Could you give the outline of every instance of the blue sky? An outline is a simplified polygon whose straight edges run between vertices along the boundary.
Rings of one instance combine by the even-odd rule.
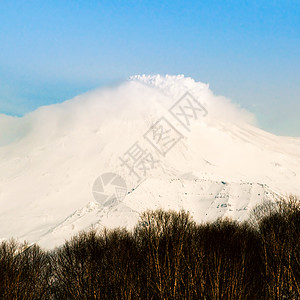
[[[60,102],[101,85],[118,82],[135,74],[184,74],[200,81],[209,83],[212,90],[217,94],[226,96],[250,111],[256,114],[261,128],[282,135],[300,136],[300,0],[271,1],[213,1],[92,1],[60,1],[56,0],[48,1],[10,1],[0,0],[0,112],[15,115],[22,115],[42,105]]]

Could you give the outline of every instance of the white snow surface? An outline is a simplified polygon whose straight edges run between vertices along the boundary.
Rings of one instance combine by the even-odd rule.
[[[118,86],[103,88],[81,95],[60,104],[42,107],[20,118],[0,114],[0,239],[15,238],[37,243],[46,248],[52,248],[59,245],[81,230],[106,227],[110,228],[121,227],[133,228],[136,224],[140,213],[146,210],[159,208],[179,210],[183,208],[191,213],[196,221],[201,222],[225,216],[240,220],[246,219],[251,208],[262,200],[292,193],[300,196],[300,138],[279,137],[259,129],[255,124],[255,116],[233,104],[230,100],[213,94],[208,85],[183,76],[138,75]],[[106,172],[113,172],[123,177],[127,184],[128,194],[123,201],[101,204],[93,198],[92,187],[97,177]],[[144,135],[163,116],[183,137],[163,156],[145,139]],[[156,159],[156,164],[144,177],[142,182],[137,183],[135,175],[119,160],[135,142]],[[187,91],[208,111],[207,115],[191,121],[189,131],[168,111]]]

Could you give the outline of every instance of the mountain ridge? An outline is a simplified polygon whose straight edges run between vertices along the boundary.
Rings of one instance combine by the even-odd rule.
[[[0,238],[8,238],[12,236],[35,242],[39,241],[47,247],[51,247],[51,232],[62,224],[70,216],[91,203],[102,206],[93,197],[92,188],[96,179],[104,173],[119,174],[126,182],[128,194],[120,205],[124,211],[114,211],[115,206],[105,213],[110,216],[109,220],[102,218],[90,220],[91,224],[83,223],[82,228],[73,224],[76,230],[58,232],[57,244],[61,243],[65,237],[93,224],[111,226],[118,223],[118,215],[128,219],[128,225],[132,226],[131,217],[135,220],[140,210],[150,208],[157,198],[163,200],[157,202],[158,206],[173,209],[186,208],[189,202],[184,193],[189,195],[192,185],[186,183],[187,189],[176,187],[169,182],[178,180],[182,182],[204,181],[196,187],[204,189],[205,181],[217,182],[215,188],[224,187],[222,181],[238,190],[228,197],[237,202],[243,194],[243,184],[261,184],[268,187],[277,194],[283,195],[287,193],[300,194],[299,180],[300,168],[300,139],[288,137],[279,137],[255,127],[255,119],[253,115],[233,104],[226,98],[214,95],[207,84],[199,83],[182,75],[176,76],[142,76],[133,76],[129,81],[116,87],[100,89],[79,96],[60,104],[43,107],[20,118],[7,117],[0,114],[0,229]],[[140,148],[153,166],[140,183],[121,160],[133,145]],[[176,113],[171,114],[171,109],[187,92],[190,96],[189,101],[200,106],[197,120],[190,119],[190,126],[184,126]],[[153,129],[163,125],[173,130],[173,142],[172,147],[157,148],[153,143]],[[196,221],[203,221],[201,204],[207,201],[213,204],[214,198],[205,199],[199,196],[195,201],[200,205],[194,212]],[[259,196],[249,203],[248,210],[260,200]],[[158,194],[153,192],[150,200],[149,195],[152,190],[159,190]],[[221,216],[216,209],[214,217]],[[190,106],[189,115],[193,113]]]

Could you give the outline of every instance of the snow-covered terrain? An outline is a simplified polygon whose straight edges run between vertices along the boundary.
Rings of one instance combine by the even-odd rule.
[[[149,208],[178,209],[183,208],[191,212],[196,221],[212,220],[221,216],[227,216],[242,220],[246,218],[250,208],[264,199],[280,194],[292,193],[300,195],[300,138],[279,137],[256,128],[254,116],[231,103],[228,99],[214,95],[207,85],[182,76],[158,76],[134,76],[128,81],[116,87],[103,88],[77,97],[64,103],[40,108],[20,118],[0,114],[0,240],[13,237],[38,243],[46,247],[54,247],[79,231],[93,227],[111,227],[126,226],[131,229],[137,222],[139,213]],[[104,173],[118,174],[125,180],[127,187],[127,197],[105,202],[94,197],[95,180]],[[112,185],[107,185],[104,193],[113,193]]]

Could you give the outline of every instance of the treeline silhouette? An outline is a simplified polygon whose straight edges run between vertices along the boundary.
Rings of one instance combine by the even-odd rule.
[[[291,195],[288,199],[272,202],[266,202],[258,206],[252,211],[249,221],[240,223],[228,219],[218,220],[212,223],[196,224],[187,212],[161,211],[148,211],[142,214],[140,221],[132,233],[124,229],[83,232],[53,251],[45,251],[36,245],[20,244],[14,241],[2,242],[0,246],[0,299],[183,299],[300,299],[300,200]]]

